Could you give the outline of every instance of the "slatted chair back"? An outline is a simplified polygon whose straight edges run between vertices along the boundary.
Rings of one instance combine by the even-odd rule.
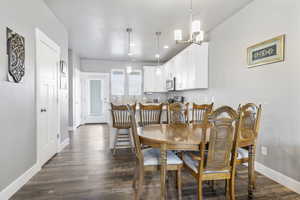
[[[182,103],[173,103],[168,105],[168,124],[188,124],[189,122],[189,103],[184,104]]]
[[[126,105],[113,105],[111,102],[111,106],[112,120],[113,124],[112,126],[113,128],[122,129],[129,129],[131,126],[130,116]],[[136,104],[132,105],[131,106],[134,113],[135,111]]]
[[[200,151],[203,162],[201,161],[198,167],[201,174],[204,170],[207,171],[215,171],[213,172],[229,170],[229,173],[233,166],[233,159],[236,159],[236,151],[237,149],[235,136],[237,132],[238,128],[238,116],[237,112],[228,106],[222,106],[214,111],[209,117],[209,121],[206,121],[205,124],[211,124],[210,132],[208,133],[206,128],[205,135],[204,133],[202,137],[202,141],[209,141],[209,146],[208,151],[205,157],[205,142],[202,142]]]
[[[258,135],[260,122],[262,107],[261,109],[261,105],[258,106],[252,103],[248,103],[244,105],[243,106],[239,105],[238,112],[241,113],[241,139],[240,137],[241,142],[245,142],[254,143]]]
[[[192,119],[191,123],[194,124],[203,124],[206,117],[212,112],[213,108],[213,103],[209,104],[204,104],[200,105],[193,103],[192,112]]]
[[[140,112],[140,122],[141,126],[145,126],[153,124],[159,124],[161,123],[161,119],[162,111],[163,104],[157,105],[147,105],[139,104]]]
[[[135,115],[134,109],[129,105],[127,105],[127,110],[129,114],[131,126],[131,133],[134,141],[135,149],[135,153],[138,160],[142,163],[143,163],[143,156],[142,152],[140,139],[138,135],[138,127]]]

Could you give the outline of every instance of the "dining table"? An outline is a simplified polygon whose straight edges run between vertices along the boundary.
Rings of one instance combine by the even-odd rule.
[[[138,133],[141,143],[145,145],[150,146],[154,148],[160,148],[160,180],[161,186],[160,199],[165,200],[167,195],[166,189],[167,157],[167,150],[188,151],[199,151],[202,140],[202,134],[204,131],[203,125],[195,124],[155,124],[157,125],[152,125],[138,128]],[[252,168],[254,166],[255,147],[252,140],[246,140],[240,142],[239,147],[249,147],[249,164]],[[254,183],[255,176],[252,174],[248,183],[248,195],[253,197]],[[210,126],[207,131],[207,140],[209,139]],[[209,141],[204,141],[207,143]]]
[[[152,125],[138,128],[138,133],[141,143],[145,145],[150,146],[154,148],[160,148],[160,178],[161,186],[160,199],[165,200],[167,195],[166,189],[167,157],[167,150],[190,151],[199,151],[202,139],[203,127],[198,125],[188,124],[190,125],[184,124],[158,124],[156,125]]]

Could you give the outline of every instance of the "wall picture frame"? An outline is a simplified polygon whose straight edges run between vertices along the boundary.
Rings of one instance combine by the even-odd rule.
[[[7,46],[8,66],[8,81],[16,83],[18,83],[22,82],[23,78],[25,75],[25,38],[19,34],[15,32],[9,28],[6,28]]]
[[[279,62],[283,62],[285,58],[285,35],[281,35],[279,36],[271,39],[254,45],[247,48],[247,58],[248,68],[274,63]]]

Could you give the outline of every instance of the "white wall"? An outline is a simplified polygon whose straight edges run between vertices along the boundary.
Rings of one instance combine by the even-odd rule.
[[[0,154],[0,192],[18,177],[30,168],[36,163],[36,118],[35,87],[35,28],[39,28],[61,47],[62,59],[68,61],[68,34],[66,30],[47,7],[43,1],[39,0],[28,0],[24,1],[16,0],[1,0],[0,7],[0,80],[0,121],[1,129],[0,133],[1,137],[0,142],[1,149]],[[26,49],[25,59],[26,59],[25,65],[26,69],[24,82],[20,84],[11,83],[6,81],[7,71],[6,38],[6,27],[9,27],[25,37]],[[67,136],[66,127],[67,122],[65,117],[63,117],[61,130],[64,138]],[[67,105],[69,101],[65,98],[61,105]],[[68,108],[62,107],[64,113],[68,113]],[[64,91],[60,93],[65,96]]]
[[[237,108],[239,103],[253,102],[258,104],[262,104],[263,109],[261,126],[257,156],[259,162],[296,180],[300,181],[300,161],[299,157],[300,153],[300,118],[299,114],[300,106],[300,86],[299,82],[300,72],[300,51],[298,50],[300,42],[300,1],[296,0],[256,0],[213,30],[210,34],[210,40],[209,89],[185,92],[180,94],[187,95],[189,99],[200,97],[199,99],[215,97],[216,106],[226,104]],[[247,68],[246,50],[249,46],[282,34],[286,34],[286,58],[284,62],[261,66],[254,68]],[[260,149],[262,145],[268,147],[268,156],[262,156]]]
[[[69,98],[69,126],[73,129],[80,125],[80,119],[81,109],[80,104],[81,106],[80,93],[81,88],[80,83],[80,59],[77,53],[73,50],[69,49]]]

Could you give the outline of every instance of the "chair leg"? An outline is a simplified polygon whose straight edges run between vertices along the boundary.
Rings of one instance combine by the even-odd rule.
[[[210,188],[213,193],[216,193],[215,186],[215,182],[216,181],[213,180],[209,181]]]
[[[254,168],[255,162],[255,146],[253,145],[252,144],[249,148],[249,153],[248,170],[248,199],[253,199],[253,192],[255,188],[255,166]]]
[[[227,197],[229,189],[228,179],[226,179],[225,182],[225,196]],[[227,198],[226,197],[226,199],[227,199]]]
[[[139,178],[138,184],[138,188],[135,196],[135,200],[140,200],[141,195],[143,191],[144,177],[144,172],[143,167],[140,166],[139,169],[139,175],[138,180]]]
[[[119,129],[116,129],[116,131],[114,143],[113,155],[115,155],[116,151],[116,148],[118,140]]]
[[[136,185],[138,174],[137,175],[138,171],[138,170],[136,167],[134,170],[134,174],[132,186],[135,192],[136,192]]]
[[[182,198],[182,182],[181,171],[181,167],[179,167],[177,171],[177,178],[176,176],[177,182],[178,197],[179,200],[183,199]]]
[[[229,194],[230,200],[235,200],[235,179],[233,175],[229,181]]]
[[[134,145],[133,145],[131,133],[130,134],[131,129],[128,129],[129,132],[128,135],[131,148],[131,150],[134,154]]]
[[[202,200],[203,198],[203,190],[202,185],[202,183],[203,185],[202,180],[198,180],[198,200]]]

